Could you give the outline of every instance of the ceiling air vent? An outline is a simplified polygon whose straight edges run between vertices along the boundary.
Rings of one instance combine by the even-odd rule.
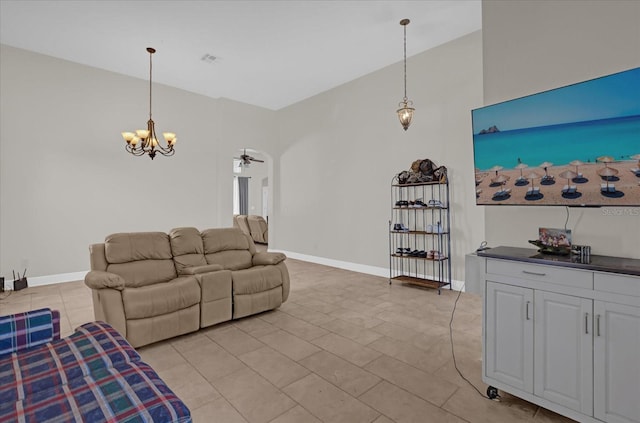
[[[205,54],[201,57],[201,61],[206,62],[204,63],[212,64],[216,61],[217,57],[210,54]]]

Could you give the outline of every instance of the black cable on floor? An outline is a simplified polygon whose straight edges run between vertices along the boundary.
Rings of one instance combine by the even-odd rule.
[[[456,370],[462,379],[468,383],[480,396],[486,399],[489,399],[489,397],[481,392],[473,383],[466,378],[458,368],[454,349],[453,332],[452,323],[453,325],[454,316],[458,301],[461,295],[464,284],[460,289],[456,298],[452,311],[449,326],[451,349],[453,360],[454,366]]]

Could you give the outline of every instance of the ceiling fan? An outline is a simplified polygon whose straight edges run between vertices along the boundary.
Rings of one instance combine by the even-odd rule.
[[[251,162],[255,162],[264,163],[264,160],[257,159],[251,156],[246,154],[246,149],[244,149],[244,151],[242,155],[238,158],[241,162],[240,162],[239,166],[249,166]]]

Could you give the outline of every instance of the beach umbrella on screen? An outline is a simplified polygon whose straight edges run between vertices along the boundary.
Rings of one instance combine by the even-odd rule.
[[[498,176],[498,172],[503,169],[503,166],[496,165],[489,169],[488,170],[488,171],[495,172],[496,176]]]
[[[520,177],[523,178],[523,169],[528,168],[528,165],[524,163],[519,163],[515,168],[520,170]]]
[[[553,163],[545,161],[538,166],[542,168],[545,170],[545,176],[549,177],[548,176],[548,167],[554,166],[553,165]]]
[[[605,178],[606,182],[607,190],[608,192],[609,186],[609,177],[614,176],[615,176],[619,173],[618,169],[605,167],[606,168],[602,168],[597,171],[598,175]]]
[[[537,200],[541,198],[542,198],[542,196],[539,191],[540,187],[536,187],[533,180],[541,178],[541,175],[540,175],[534,171],[531,171],[526,177],[526,178],[531,180],[531,186],[527,192],[526,196],[525,194],[525,199],[532,199]]]
[[[572,179],[578,176],[579,175],[575,172],[571,170],[566,170],[562,172],[558,175],[561,178],[567,179],[567,188],[571,187],[570,186],[571,179]],[[572,191],[567,191],[570,192]]]
[[[579,173],[579,171],[578,167],[584,165],[584,162],[583,162],[579,160],[575,160],[569,163],[569,164],[576,167],[576,173]]]
[[[595,161],[600,162],[605,164],[605,167],[608,167],[608,163],[611,163],[615,161],[615,159],[611,156],[601,156],[595,159],[597,160]]]
[[[527,179],[531,179],[532,187],[534,184],[534,179],[538,179],[542,176],[540,175],[534,171],[531,171],[526,177]]]
[[[510,178],[510,177],[503,174],[501,174],[496,177],[491,179],[492,183],[497,184],[503,184],[507,182]]]

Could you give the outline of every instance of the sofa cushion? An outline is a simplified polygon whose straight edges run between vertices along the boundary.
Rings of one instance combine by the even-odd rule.
[[[225,269],[234,270],[251,268],[252,264],[252,257],[255,252],[255,246],[250,238],[237,228],[218,228],[214,229],[209,229],[202,232],[202,238],[204,243],[205,253],[205,257],[208,264],[220,264]]]
[[[245,250],[233,250],[229,251],[222,251],[217,253],[205,255],[208,263],[213,264],[219,264],[226,270],[235,270],[246,269],[252,266],[252,257],[249,251]]]
[[[110,235],[105,238],[105,255],[108,263],[124,263],[148,259],[153,260],[172,259],[172,253],[168,235],[161,232],[139,232],[137,233],[118,233]]]
[[[204,244],[199,230],[191,227],[172,229],[169,233],[170,244],[174,260],[178,274],[185,274],[185,269],[191,267],[202,266],[207,264],[204,255]]]
[[[173,260],[143,260],[126,263],[110,264],[107,268],[107,272],[118,275],[125,281],[125,287],[134,288],[165,282],[175,279],[177,276]]]
[[[177,276],[174,264],[168,235],[160,232],[140,232],[136,233],[118,233],[107,236],[105,240],[105,255],[108,263],[106,271],[119,275],[124,279],[126,287],[138,287],[170,280]]]
[[[248,269],[233,271],[232,274],[234,295],[239,295],[252,294],[269,290],[282,285],[282,277],[279,269],[274,266],[258,266]]]
[[[231,227],[233,228],[217,228],[204,230],[202,233],[202,237],[204,244],[205,254],[212,254],[220,251],[235,250],[249,250],[251,254],[255,253],[255,246],[251,240],[251,238],[245,235],[240,229]]]
[[[139,319],[152,317],[162,315],[187,308],[200,302],[201,294],[200,287],[195,277],[191,276],[186,276],[164,283],[159,283],[138,288],[127,288],[122,291],[125,314],[127,319]]]

